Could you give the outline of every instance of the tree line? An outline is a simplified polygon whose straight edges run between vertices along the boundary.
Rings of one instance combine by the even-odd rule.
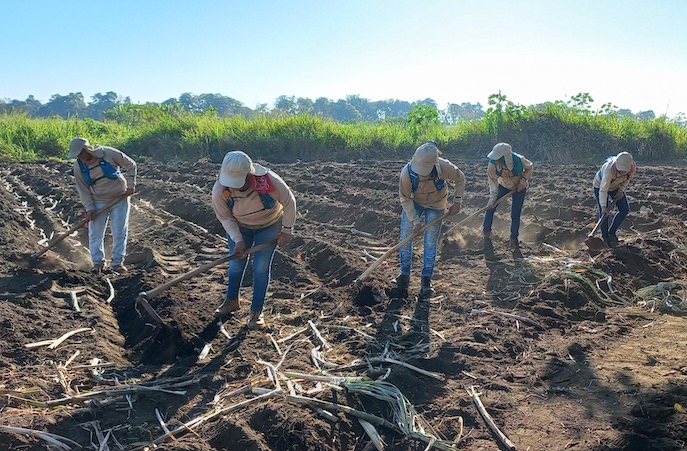
[[[263,117],[305,114],[342,123],[405,120],[415,107],[421,106],[437,110],[439,121],[446,125],[483,119],[487,114],[480,103],[449,103],[444,109],[440,109],[436,101],[430,98],[411,102],[393,99],[373,101],[356,95],[348,95],[345,99],[333,100],[323,97],[312,100],[308,98],[282,95],[275,100],[274,107],[270,109],[267,104],[258,104],[253,110],[237,100],[220,94],[201,94],[183,93],[177,98],[171,98],[161,103],[147,102],[145,106],[152,107],[160,105],[198,114],[212,113],[222,117],[240,116],[249,119]],[[30,94],[26,100],[0,99],[0,113],[24,114],[32,118],[44,118],[58,116],[64,118],[88,118],[100,121],[108,119],[108,111],[113,116],[133,105],[129,98],[110,91],[104,94],[97,93],[87,102],[81,92],[70,93],[66,95],[54,94],[46,103],[42,103]],[[622,109],[607,102],[596,112],[641,120],[651,120],[657,118],[652,110],[635,113],[628,109]],[[576,109],[590,108],[593,100],[588,93],[581,93],[570,98],[567,102],[555,101]],[[681,113],[675,120],[679,123],[684,123],[685,116]],[[548,102],[532,108],[544,108]]]

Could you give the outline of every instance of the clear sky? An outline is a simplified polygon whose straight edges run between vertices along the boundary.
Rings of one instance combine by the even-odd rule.
[[[138,103],[163,101],[186,92],[219,94],[237,99],[250,108],[265,102],[271,107],[279,95],[337,100],[353,93],[371,101],[389,99],[412,101],[433,98],[442,110],[449,103],[480,103],[486,110],[488,95],[501,91],[511,101],[524,105],[567,99],[583,91],[594,97],[594,109],[607,102],[634,112],[653,110],[657,115],[687,113],[687,1],[681,0],[286,0],[60,0],[6,1],[0,3],[0,98],[25,100],[31,94],[45,104],[53,94],[82,93],[88,103],[94,94],[113,91]]]

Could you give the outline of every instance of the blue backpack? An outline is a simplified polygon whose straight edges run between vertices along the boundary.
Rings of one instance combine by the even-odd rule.
[[[117,170],[110,164],[108,162],[101,158],[98,164],[103,172],[104,176],[97,179],[92,179],[90,176],[90,168],[84,163],[79,159],[77,159],[79,166],[84,177],[86,183],[90,186],[94,185],[98,180],[105,177],[111,179],[117,179],[121,177],[121,172]]]

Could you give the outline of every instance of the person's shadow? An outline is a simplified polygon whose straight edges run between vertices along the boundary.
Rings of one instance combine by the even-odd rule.
[[[492,291],[500,286],[501,277],[499,276],[499,272],[507,266],[501,260],[501,256],[496,254],[493,243],[492,238],[484,238],[483,251],[486,266],[491,271],[486,286],[486,291]]]
[[[490,269],[490,274],[486,286],[486,290],[491,293],[494,303],[507,308],[514,307],[520,297],[519,294],[521,288],[535,282],[536,276],[532,268],[523,255],[522,251],[519,247],[512,250],[512,257],[513,263],[504,260],[504,254],[497,254],[491,239],[485,237],[483,250],[486,266]]]

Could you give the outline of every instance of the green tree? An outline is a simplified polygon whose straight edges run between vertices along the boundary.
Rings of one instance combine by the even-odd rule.
[[[43,105],[37,110],[36,115],[42,117],[59,116],[65,118],[72,116],[80,116],[86,107],[86,105],[82,92],[77,92],[62,96],[58,94],[53,95],[47,103]]]
[[[437,109],[427,105],[415,105],[408,115],[407,120],[410,131],[415,138],[428,134],[441,125]]]

